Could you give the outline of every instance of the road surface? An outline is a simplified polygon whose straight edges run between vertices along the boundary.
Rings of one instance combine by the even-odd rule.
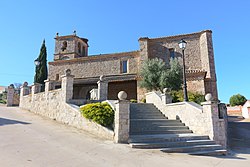
[[[193,156],[185,154],[173,154],[163,153],[159,151],[151,150],[144,150],[132,149],[126,144],[115,144],[111,141],[104,140],[96,137],[85,132],[56,122],[51,120],[20,109],[16,107],[10,107],[0,106],[0,166],[3,167],[159,167],[164,166],[189,167],[236,167],[248,167],[250,163],[250,155],[247,153],[242,153],[238,154],[234,151],[232,155],[220,157],[213,157]]]

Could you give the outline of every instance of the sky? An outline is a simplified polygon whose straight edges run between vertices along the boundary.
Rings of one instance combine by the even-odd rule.
[[[44,38],[46,42],[48,61],[53,61],[54,45],[55,43],[54,38],[57,32],[61,35],[71,35],[75,29],[78,36],[88,38],[89,40],[89,55],[139,50],[138,38],[142,37],[147,37],[151,38],[196,32],[203,30],[209,29],[213,31],[213,42],[219,99],[223,102],[228,103],[231,96],[240,93],[250,100],[250,78],[248,75],[250,70],[249,59],[250,53],[248,43],[250,40],[250,0],[244,0],[181,0],[176,1],[170,0],[107,0],[44,0],[40,1],[28,0],[0,0],[0,86],[7,86],[12,83],[22,83],[25,81],[32,85],[35,71],[34,61],[38,56]]]

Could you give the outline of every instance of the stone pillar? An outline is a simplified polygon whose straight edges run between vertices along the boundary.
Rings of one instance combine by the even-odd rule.
[[[65,71],[65,75],[61,76],[62,80],[62,85],[61,90],[62,88],[62,97],[63,101],[68,102],[73,98],[73,89],[74,75],[71,75],[71,71],[72,70],[68,69],[66,70]]]
[[[219,119],[219,111],[218,102],[216,101],[212,101],[212,95],[210,94],[208,94],[205,96],[206,102],[201,103],[203,110],[204,115],[208,118],[206,118],[207,121],[203,123],[206,124],[208,134],[211,140],[213,140],[218,144],[220,144],[226,148],[227,146],[227,133],[226,124],[225,126],[226,121],[223,119]]]
[[[108,99],[108,82],[104,80],[103,76],[100,76],[100,80],[97,82],[98,86],[98,100],[99,100],[103,101]]]
[[[130,124],[129,120],[130,114],[130,103],[127,99],[126,101],[127,95],[127,93],[123,91],[122,91],[118,93],[118,96],[119,100],[114,104],[116,104],[115,117],[115,126],[114,131],[115,135],[114,138],[116,143],[128,143],[129,135],[129,128]]]
[[[55,81],[47,79],[48,80],[44,80],[45,84],[45,92],[47,92],[51,90],[54,90],[55,88]]]
[[[14,86],[12,83],[9,87],[8,85],[7,98],[7,106],[13,106],[14,99],[14,95],[15,89],[14,91]]]
[[[32,94],[35,94],[41,92],[41,88],[42,84],[36,83],[35,82],[32,86],[31,91]]]
[[[26,82],[24,82],[20,89],[21,89],[20,92],[20,97],[23,96],[28,95],[30,92],[30,88],[28,87],[28,83]]]
[[[28,83],[26,82],[24,82],[22,86],[19,88],[21,89],[20,92],[20,100],[19,107],[23,108],[25,106],[22,106],[26,104],[23,104],[23,96],[28,95],[30,92],[30,88],[28,87]]]

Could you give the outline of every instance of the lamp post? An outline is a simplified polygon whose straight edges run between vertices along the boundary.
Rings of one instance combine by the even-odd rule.
[[[34,63],[37,68],[40,64],[40,62],[37,58],[34,62]]]
[[[35,61],[34,59],[34,63],[36,67],[35,72],[34,83],[38,82],[37,81],[37,71],[40,64],[40,60],[39,62],[38,57]]]
[[[185,65],[185,59],[184,52],[187,42],[182,39],[178,44],[179,44],[180,49],[182,49],[182,53],[183,67],[183,85],[184,97],[184,101],[188,102],[187,87],[186,80]]]

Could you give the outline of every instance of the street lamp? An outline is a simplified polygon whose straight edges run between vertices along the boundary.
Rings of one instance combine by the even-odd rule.
[[[178,44],[179,44],[180,49],[182,49],[182,53],[183,67],[183,85],[184,97],[184,101],[188,102],[187,87],[186,80],[185,65],[185,59],[184,52],[187,42],[182,39]]]

